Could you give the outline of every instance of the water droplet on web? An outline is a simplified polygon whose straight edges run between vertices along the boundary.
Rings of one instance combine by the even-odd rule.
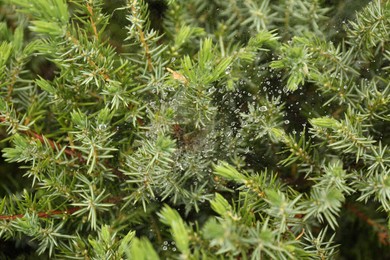
[[[98,130],[103,131],[107,129],[107,125],[105,124],[99,124],[98,126]]]
[[[210,93],[214,93],[216,90],[216,88],[214,87],[212,87],[208,89],[209,94]]]
[[[264,112],[268,110],[269,109],[265,106],[261,106],[260,108],[259,106],[259,111]]]

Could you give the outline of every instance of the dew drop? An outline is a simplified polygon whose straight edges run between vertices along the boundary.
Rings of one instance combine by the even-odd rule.
[[[98,130],[103,131],[107,129],[107,125],[105,124],[99,124],[98,126]]]
[[[265,106],[261,106],[260,108],[259,106],[259,111],[264,112],[268,110],[269,109]]]

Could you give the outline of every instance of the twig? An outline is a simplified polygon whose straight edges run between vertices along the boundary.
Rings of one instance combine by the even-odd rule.
[[[41,212],[37,213],[37,216],[40,218],[49,218],[53,216],[64,215],[70,215],[79,210],[81,208],[79,207],[72,207],[72,208],[65,210],[55,210],[47,212]],[[22,218],[26,215],[24,214],[19,214],[15,215],[0,215],[0,220],[14,220],[20,218]]]
[[[96,64],[91,58],[87,56],[86,58],[89,65],[96,69],[99,74],[103,77],[105,81],[109,81],[110,80],[110,76],[108,75],[107,70],[108,69],[104,68],[104,71],[101,71],[99,67]],[[81,50],[82,46],[78,40],[79,39],[74,38],[68,30],[66,33],[67,38],[71,39],[71,40],[75,46],[79,47]]]
[[[40,135],[33,131],[29,130],[30,131],[26,131],[26,134],[30,136],[32,136],[39,140],[41,143],[45,143],[45,139],[49,143],[50,147],[54,150],[60,150],[62,149],[60,144],[57,143],[50,139],[45,138],[44,139],[43,135]],[[85,160],[84,159],[80,153],[77,153],[71,149],[67,147],[64,151],[65,154],[71,157],[77,156],[80,162],[83,163],[84,163]]]
[[[11,81],[7,87],[7,95],[6,100],[9,101],[11,100],[11,98],[14,88],[15,82],[16,84],[17,77],[21,71],[19,66],[16,66],[16,68],[12,70],[11,77]]]
[[[90,15],[91,26],[94,32],[94,35],[96,39],[98,39],[98,35],[96,25],[93,19],[93,10],[91,6],[90,6],[88,2],[85,4],[87,5],[87,9]]]
[[[377,232],[377,236],[380,243],[385,246],[389,246],[390,245],[390,241],[389,230],[384,226],[378,223],[369,217],[361,211],[351,204],[346,204],[346,209],[353,213],[360,219],[366,223],[370,226],[372,226]]]
[[[140,39],[140,41],[145,51],[145,55],[147,59],[148,64],[148,68],[149,72],[153,71],[153,65],[151,56],[150,52],[149,47],[145,39],[145,35],[143,31],[141,26],[136,25],[136,27],[138,31]],[[137,15],[137,11],[135,5],[132,5],[131,9],[133,16],[135,16]]]
[[[20,132],[28,136],[33,137],[37,139],[43,144],[45,144],[45,139],[50,146],[53,150],[60,150],[62,149],[61,145],[50,139],[44,137],[44,136],[37,133],[31,130],[27,130],[27,131]],[[71,157],[77,157],[82,164],[83,162],[84,164],[85,160],[80,153],[77,153],[71,149],[67,147],[64,151],[65,154]],[[4,117],[0,117],[0,122],[5,122],[7,121]]]
[[[79,207],[74,207],[64,210],[56,210],[45,212],[41,212],[37,213],[38,218],[49,218],[53,216],[64,215],[70,215],[76,212],[82,208]],[[0,220],[14,220],[19,218],[23,218],[26,214],[17,214],[15,215],[0,215]],[[107,198],[103,201],[106,203],[111,203],[116,204],[122,201],[122,197],[115,196]]]

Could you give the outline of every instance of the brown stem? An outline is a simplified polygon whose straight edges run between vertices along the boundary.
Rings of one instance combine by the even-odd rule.
[[[90,57],[86,57],[87,59],[88,64],[98,71],[99,74],[103,77],[105,81],[109,81],[110,79],[110,77],[107,72],[107,69],[104,68],[104,69],[102,72],[97,65]],[[75,46],[77,46],[81,49],[82,47],[79,41],[74,37],[73,37],[69,31],[66,32],[66,37],[71,39],[71,40]]]
[[[390,245],[390,241],[389,230],[384,226],[378,223],[369,217],[364,213],[357,208],[352,204],[346,204],[346,209],[353,213],[354,214],[360,219],[366,223],[370,226],[374,228],[377,233],[377,236],[380,243],[385,246],[389,246]]]
[[[88,2],[87,3],[87,9],[90,15],[91,26],[94,32],[94,35],[97,40],[98,40],[98,35],[96,25],[93,19],[93,10],[91,6],[90,6]]]
[[[64,153],[70,157],[77,157],[82,164],[83,162],[84,164],[85,160],[80,153],[77,153],[73,150],[67,147],[66,149],[65,147]],[[37,133],[33,131],[29,130],[25,132],[28,135],[34,137],[44,144],[45,143],[45,139],[44,136]],[[57,143],[50,139],[45,138],[47,139],[46,140],[49,144],[52,149],[55,150],[60,150],[62,149],[61,145]]]
[[[18,67],[16,67],[16,68],[12,70],[11,77],[11,81],[10,83],[7,87],[7,95],[6,100],[9,101],[11,100],[11,98],[14,88],[15,82],[16,84],[17,76],[18,76],[20,72],[20,68]]]
[[[38,218],[49,218],[53,216],[64,215],[70,215],[79,210],[81,208],[77,207],[72,207],[72,208],[65,210],[56,210],[45,212],[41,212],[37,213]],[[26,215],[24,214],[19,214],[15,215],[0,215],[0,220],[14,220],[20,218],[22,218]]]
[[[76,152],[69,148],[65,148],[64,153],[69,156],[72,157],[77,157],[81,163],[84,163],[85,161],[81,154]],[[35,138],[39,140],[40,142],[44,144],[45,143],[45,139],[44,136],[37,133],[31,130],[26,130],[28,131],[22,132],[22,133]],[[46,140],[50,146],[53,150],[60,150],[62,149],[61,145],[57,143],[50,139],[45,138],[47,139]],[[6,120],[4,117],[0,117],[0,122],[6,122]]]
[[[136,27],[138,31],[141,43],[144,48],[145,52],[145,55],[147,59],[148,64],[148,68],[149,72],[153,71],[153,65],[151,56],[148,44],[145,39],[145,35],[143,31],[141,26],[136,25]],[[135,16],[137,15],[137,11],[135,5],[132,5],[131,9],[133,16]]]
[[[38,218],[49,218],[53,216],[64,215],[70,215],[74,213],[81,209],[80,207],[74,207],[64,210],[54,210],[46,212],[41,212],[37,213]],[[14,220],[19,218],[23,218],[26,214],[17,214],[15,215],[0,215],[0,220]],[[119,203],[122,199],[123,198],[118,196],[114,196],[104,200],[105,203],[111,203],[115,204]]]

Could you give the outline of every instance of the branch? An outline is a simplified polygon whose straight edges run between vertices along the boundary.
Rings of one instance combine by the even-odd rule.
[[[38,218],[50,218],[54,216],[63,215],[71,215],[81,209],[81,207],[74,207],[64,210],[54,210],[46,212],[41,212],[37,213]],[[17,214],[15,215],[0,215],[0,220],[14,220],[19,218],[23,218],[26,214]],[[106,203],[111,203],[116,204],[122,200],[122,197],[115,196],[117,197],[114,197],[108,198],[103,201]]]
[[[50,139],[46,138],[44,138],[44,136],[37,133],[31,130],[28,130],[20,132],[28,136],[33,137],[37,139],[43,144],[45,143],[45,139],[53,150],[60,150],[62,149],[61,145]],[[82,164],[83,162],[84,164],[85,160],[80,153],[76,153],[76,152],[69,148],[65,148],[64,153],[69,156],[72,157],[77,157]],[[7,121],[4,117],[0,117],[0,123],[4,122],[8,122]]]
[[[87,9],[90,15],[91,26],[94,32],[94,35],[96,39],[98,39],[98,35],[96,25],[93,19],[93,12],[92,8],[87,1]]]
[[[148,68],[149,72],[153,71],[153,65],[151,56],[148,44],[147,43],[145,37],[145,35],[141,27],[136,24],[136,27],[138,31],[141,43],[144,48],[148,64]],[[137,12],[135,5],[132,5],[131,9],[133,16],[137,17],[136,16]]]
[[[100,72],[100,68],[97,65],[91,58],[87,56],[86,58],[89,65],[91,66],[98,71],[99,74],[103,77],[105,81],[109,81],[110,80],[110,76],[109,76],[106,68],[102,68],[105,70],[101,71]],[[73,43],[75,45],[81,49],[82,47],[82,46],[78,40],[79,39],[74,38],[68,30],[66,33],[66,37],[70,39]]]
[[[80,153],[76,153],[75,151],[70,148],[66,147],[64,151],[65,154],[71,157],[77,157],[82,164],[83,162],[84,164],[85,160]],[[45,139],[44,136],[37,133],[33,131],[29,130],[25,132],[28,135],[37,138],[40,142],[44,144],[45,143]],[[60,150],[62,149],[61,145],[50,139],[46,139],[52,149],[55,150],[59,149]]]
[[[377,236],[380,243],[384,246],[389,246],[390,244],[390,239],[389,230],[384,226],[376,222],[354,206],[353,204],[346,204],[346,209],[353,213],[354,214],[360,219],[364,222],[373,227],[377,232]]]
[[[42,135],[30,130],[28,130],[20,133],[23,133],[31,137],[33,137],[37,139],[43,144],[45,144],[45,140],[50,146],[53,150],[61,150],[62,146],[54,141],[50,139],[46,138]],[[77,157],[80,163],[85,163],[85,159],[83,158],[81,153],[76,152],[70,148],[66,147],[64,151],[64,153],[68,156],[72,158]],[[105,165],[109,167],[118,178],[123,180],[125,176],[123,173],[113,166],[108,162],[106,162]],[[2,122],[6,122],[6,120],[4,117],[0,117],[0,123]]]
[[[6,100],[9,101],[11,100],[11,98],[14,88],[15,82],[16,84],[17,77],[19,74],[21,70],[19,66],[15,66],[17,67],[13,69],[11,75],[11,81],[7,87],[7,93]]]
[[[65,210],[55,210],[47,212],[40,212],[36,215],[40,218],[49,218],[53,216],[64,215],[70,215],[79,210],[81,208],[79,207],[72,207],[72,208]],[[0,215],[0,220],[14,220],[19,218],[23,218],[25,214],[18,214],[16,215]]]

